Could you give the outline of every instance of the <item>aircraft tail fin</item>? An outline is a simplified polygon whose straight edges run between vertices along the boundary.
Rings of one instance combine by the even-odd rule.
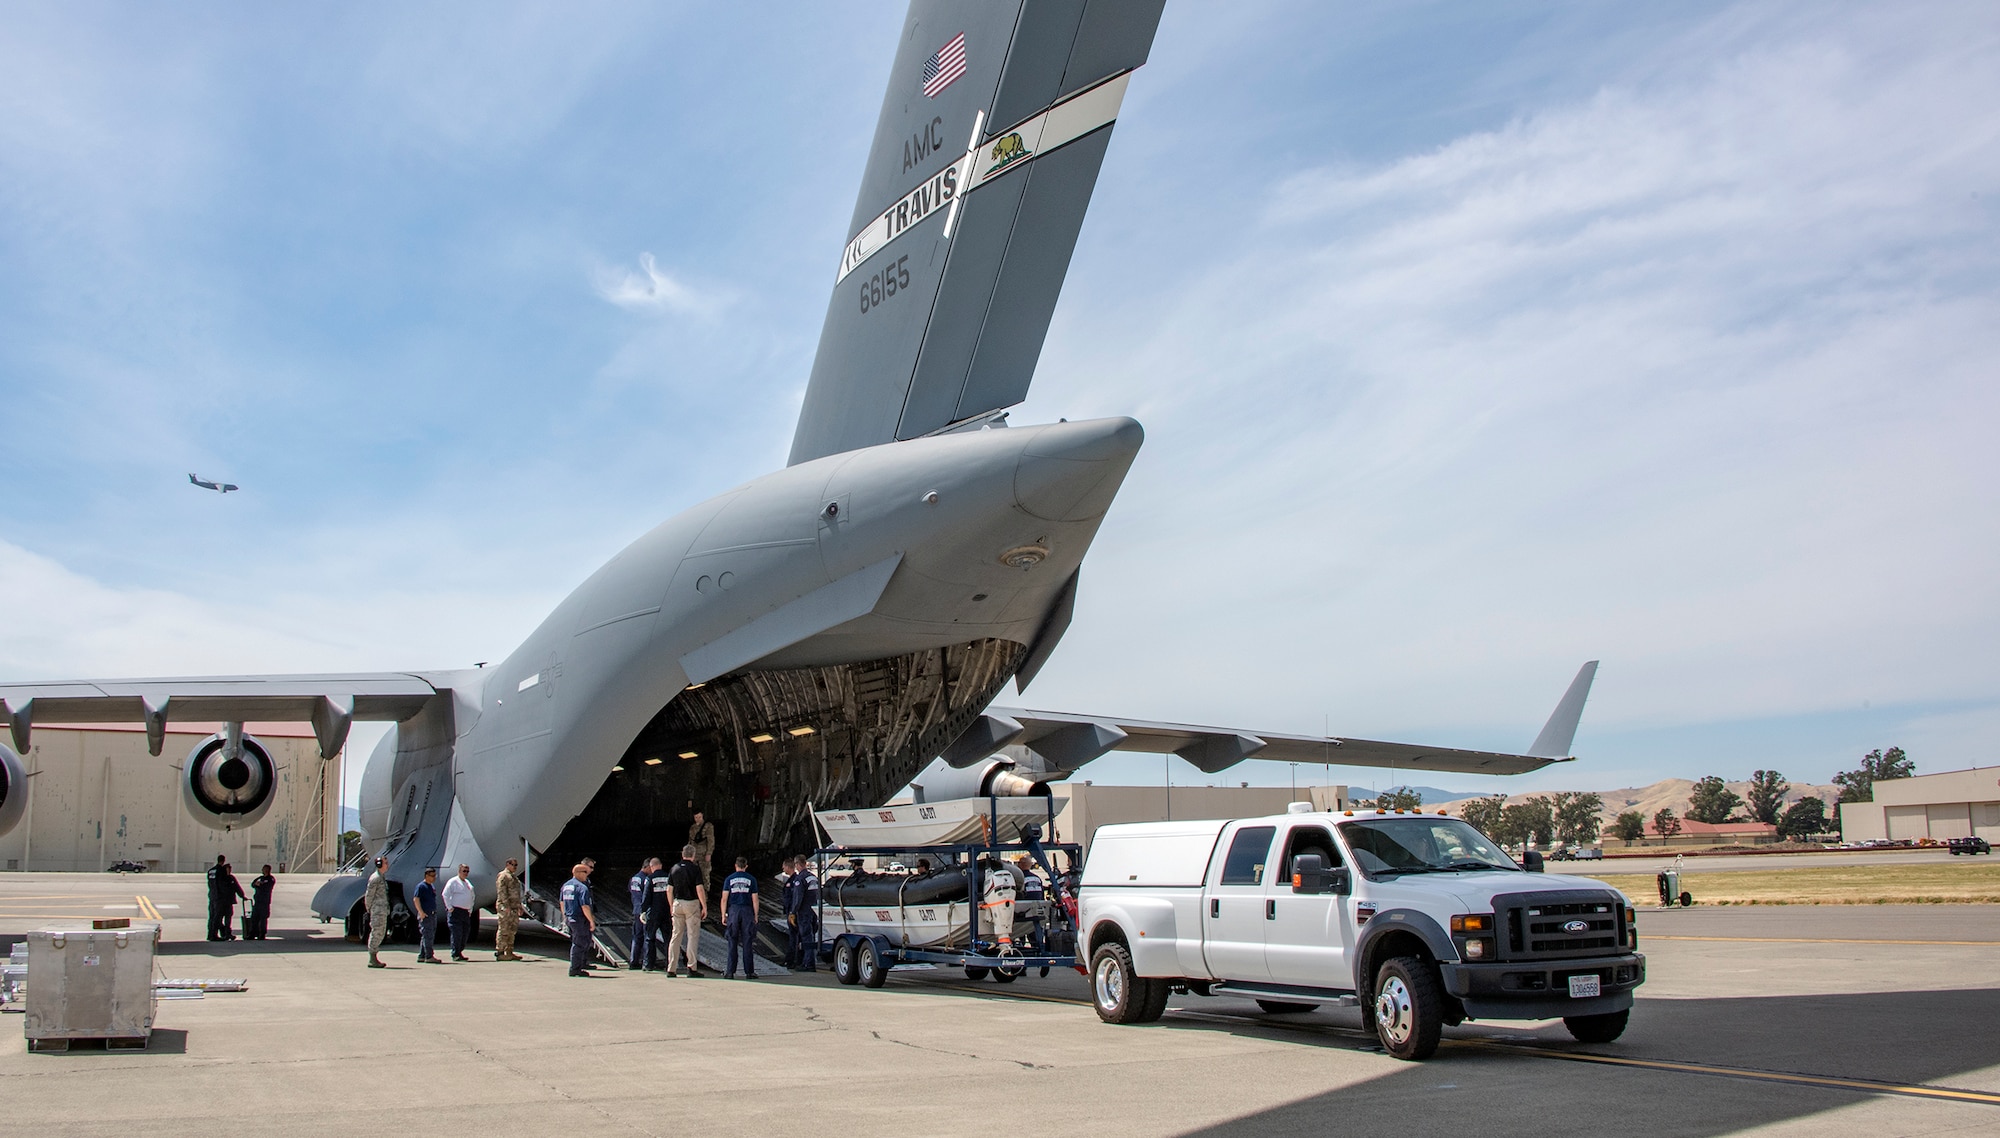
[[[1165,0],[912,0],[823,329],[789,462],[793,463],[975,422],[1025,398],[1129,76],[1147,57]]]
[[[1593,659],[1582,666],[1555,710],[1526,753],[1531,756],[1547,758],[1564,758],[1568,756],[1599,662]]]

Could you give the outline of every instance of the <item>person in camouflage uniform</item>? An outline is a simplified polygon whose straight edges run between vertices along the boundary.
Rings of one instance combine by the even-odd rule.
[[[390,906],[386,857],[378,857],[375,862],[375,873],[368,879],[365,900],[369,921],[368,946],[368,967],[379,968],[388,966],[379,960],[378,952],[387,935]]]
[[[523,887],[518,875],[519,865],[518,859],[509,858],[496,879],[496,899],[494,907],[498,920],[495,943],[497,960],[523,960],[513,950],[520,919],[527,915],[523,901]]]

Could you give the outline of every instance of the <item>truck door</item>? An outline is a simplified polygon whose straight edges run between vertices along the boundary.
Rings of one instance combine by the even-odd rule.
[[[1272,875],[1272,848],[1277,827],[1270,825],[1244,825],[1227,832],[1209,869],[1203,913],[1203,940],[1205,959],[1213,978],[1240,981],[1263,981],[1269,979],[1265,959],[1265,891]]]
[[[1330,870],[1344,865],[1332,833],[1321,823],[1302,823],[1291,826],[1283,842],[1283,853],[1266,889],[1265,959],[1272,983],[1353,990],[1348,951],[1349,923],[1342,919],[1342,904],[1347,898],[1334,894],[1299,894],[1292,892],[1292,861],[1301,854],[1318,854]]]

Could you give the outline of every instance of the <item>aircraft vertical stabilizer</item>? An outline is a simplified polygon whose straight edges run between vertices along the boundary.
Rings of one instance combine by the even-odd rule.
[[[990,414],[1025,398],[1131,71],[1146,60],[1165,0],[1020,0],[984,3],[913,0],[852,219],[789,463],[931,433]]]

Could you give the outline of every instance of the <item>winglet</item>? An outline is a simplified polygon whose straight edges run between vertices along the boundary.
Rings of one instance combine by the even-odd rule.
[[[1530,756],[1544,758],[1564,758],[1568,756],[1599,662],[1594,659],[1584,664],[1543,728],[1525,753]]]

